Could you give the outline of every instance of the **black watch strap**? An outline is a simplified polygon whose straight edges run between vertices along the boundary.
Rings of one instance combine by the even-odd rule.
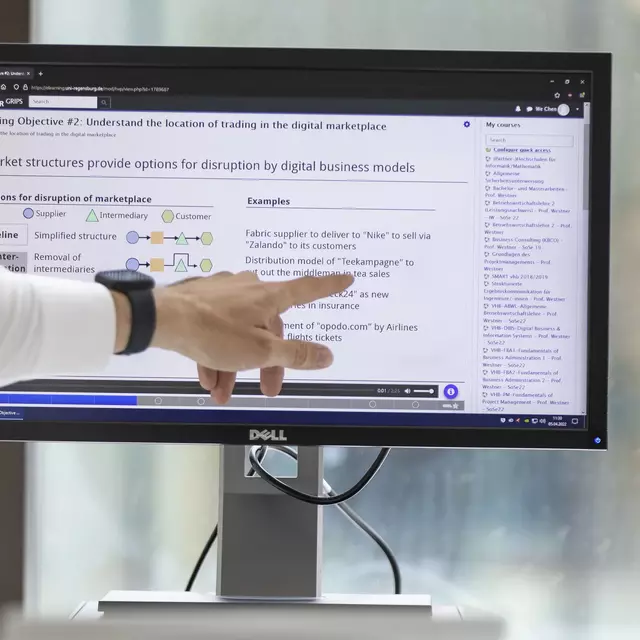
[[[140,353],[144,351],[150,347],[155,333],[156,325],[156,308],[153,290],[136,290],[123,293],[129,299],[131,310],[131,331],[128,343],[124,350],[117,355],[130,355]]]

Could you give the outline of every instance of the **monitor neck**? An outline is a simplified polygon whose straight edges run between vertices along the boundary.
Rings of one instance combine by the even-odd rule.
[[[321,596],[322,530],[322,508],[296,500],[278,491],[258,477],[248,477],[248,448],[244,446],[227,446],[222,447],[220,467],[220,485],[217,595],[232,598],[315,598]],[[302,447],[298,449],[297,477],[285,480],[293,487],[306,493],[321,495],[323,487],[322,449],[315,447]]]

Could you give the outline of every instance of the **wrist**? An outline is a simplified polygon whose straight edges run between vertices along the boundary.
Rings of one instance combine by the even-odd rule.
[[[182,320],[186,307],[180,301],[175,288],[162,287],[154,290],[153,294],[156,308],[156,329],[150,346],[166,350],[179,351],[181,332],[184,327]],[[114,353],[118,354],[125,350],[129,342],[132,328],[132,316],[131,305],[126,295],[114,291],[110,291],[114,303],[116,322],[116,335],[114,347]]]
[[[112,291],[111,294],[114,304],[116,321],[116,334],[114,348],[114,353],[117,354],[125,350],[129,342],[132,325],[132,319],[131,306],[128,299],[124,294]]]
[[[176,292],[176,288],[170,287],[162,287],[154,290],[154,295],[156,310],[156,328],[151,346],[165,350],[180,351],[180,340],[182,332],[185,328],[182,318],[185,312],[185,305],[181,302],[180,297]]]

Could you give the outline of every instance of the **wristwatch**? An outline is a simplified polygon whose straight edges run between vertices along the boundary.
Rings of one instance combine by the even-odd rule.
[[[150,347],[156,328],[156,308],[153,293],[155,282],[153,278],[141,272],[126,270],[103,271],[96,274],[95,281],[110,290],[121,293],[128,298],[131,308],[131,331],[127,346],[117,355],[129,355],[142,352]]]

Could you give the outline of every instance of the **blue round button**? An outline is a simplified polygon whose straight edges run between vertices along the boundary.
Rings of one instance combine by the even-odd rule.
[[[443,393],[445,398],[451,400],[456,399],[459,393],[459,389],[454,385],[447,385],[444,389]]]
[[[594,443],[597,445],[601,444],[602,441],[600,437],[596,437],[594,440]]]

